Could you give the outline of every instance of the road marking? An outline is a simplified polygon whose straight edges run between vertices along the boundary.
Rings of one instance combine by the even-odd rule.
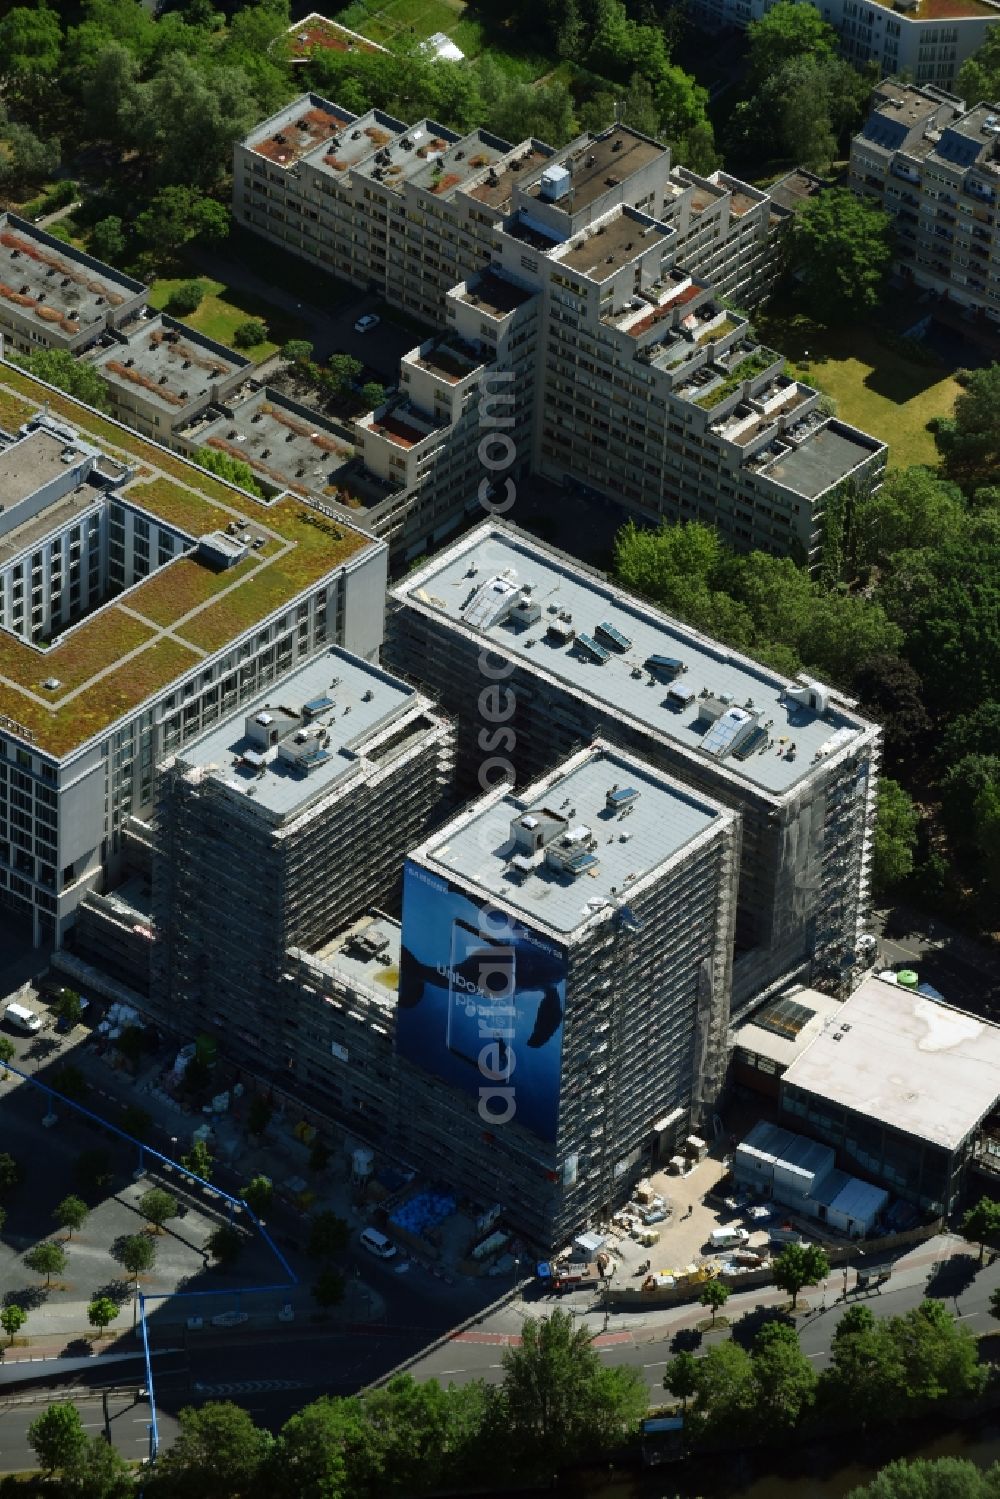
[[[669,1361],[666,1360],[662,1361],[656,1361],[648,1364],[644,1364],[642,1367],[646,1369],[666,1366]]]
[[[822,1358],[827,1356],[827,1350],[822,1350],[818,1352],[807,1354],[806,1357],[812,1359]]]
[[[438,1372],[442,1375],[456,1374],[462,1372],[466,1372],[465,1368],[457,1368],[441,1371]]]

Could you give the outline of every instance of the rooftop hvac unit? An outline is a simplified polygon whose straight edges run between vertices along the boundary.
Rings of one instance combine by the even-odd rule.
[[[539,184],[539,197],[545,201],[554,202],[562,200],[571,192],[571,174],[564,166],[554,166],[547,169],[542,173]]]

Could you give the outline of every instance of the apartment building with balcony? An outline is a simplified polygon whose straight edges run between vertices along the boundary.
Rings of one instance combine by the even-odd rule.
[[[852,142],[849,183],[854,192],[875,201],[892,217],[896,233],[895,269],[906,280],[937,293],[995,323],[1000,322],[1000,233],[997,214],[1000,197],[1000,106],[983,103],[967,109],[963,101],[934,89],[923,89],[886,80],[875,91],[868,121]]]
[[[96,343],[105,332],[115,328],[136,316],[145,303],[148,287],[69,245],[14,214],[0,212],[0,335],[17,353],[29,355],[43,349],[58,349],[78,355]]]
[[[426,687],[458,721],[458,780],[466,789],[509,770],[526,783],[598,734],[742,815],[742,857],[735,930],[733,997],[740,1004],[787,973],[798,972],[843,989],[861,963],[870,905],[869,876],[880,731],[857,714],[852,703],[822,684],[788,680],[630,596],[579,564],[508,526],[490,523],[476,528],[401,581],[390,593],[386,651],[392,666]]]
[[[111,458],[66,423],[40,411],[17,432],[0,433],[0,633],[4,659],[0,728],[0,902],[30,923],[35,942],[61,943],[86,892],[113,884],[122,863],[124,825],[153,813],[155,763],[333,641],[374,659],[382,642],[386,547],[367,533],[291,495],[267,505],[218,483],[212,503],[180,485],[150,480],[141,443],[134,468]],[[47,390],[37,386],[40,409]]]
[[[398,905],[405,852],[424,837],[451,783],[454,730],[422,694],[360,658],[334,647],[312,657],[165,761],[159,777],[152,878],[155,930],[149,1008],[159,1022],[184,1035],[216,1033],[229,1058],[273,1076],[272,1062],[284,1047],[280,1071],[287,1088],[297,1066],[293,1036],[276,1017],[275,994],[293,948],[311,952],[361,916],[369,905]]]
[[[981,46],[989,30],[1000,18],[1000,6],[993,0],[897,0],[893,5],[880,0],[816,0],[815,7],[840,36],[842,54],[859,69],[874,63],[882,75],[907,75],[919,86],[929,84],[951,88],[962,64]],[[690,15],[695,24],[713,31],[731,27],[743,30],[769,10],[769,0],[695,0]]]

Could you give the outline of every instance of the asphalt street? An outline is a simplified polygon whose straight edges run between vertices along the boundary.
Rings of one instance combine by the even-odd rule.
[[[994,1020],[1000,1019],[1000,954],[995,949],[968,937],[939,919],[900,906],[891,911],[876,911],[876,931],[884,966],[914,968],[922,979],[936,988],[948,1003]]]
[[[105,1424],[105,1400],[101,1394],[79,1395],[73,1399],[88,1435],[95,1436],[104,1432],[123,1456],[132,1461],[146,1457],[149,1449],[149,1405],[140,1395],[141,1383],[108,1395],[106,1411],[108,1419]],[[37,1395],[0,1403],[0,1472],[13,1472],[34,1469],[37,1462],[27,1436],[29,1426],[45,1409],[50,1397]],[[177,1423],[169,1413],[164,1413],[160,1425],[161,1442],[168,1446],[178,1431]],[[63,1392],[52,1393],[51,1401],[61,1401],[68,1398]]]

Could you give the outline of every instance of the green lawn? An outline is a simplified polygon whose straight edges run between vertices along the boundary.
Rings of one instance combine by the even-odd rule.
[[[827,330],[801,315],[776,309],[754,319],[757,332],[766,343],[784,353],[797,376],[835,399],[840,418],[889,443],[889,467],[903,467],[915,464],[937,464],[938,455],[933,436],[926,425],[931,418],[950,415],[960,387],[945,366],[909,357],[890,334],[883,337],[868,325],[848,325]]]
[[[518,73],[533,81],[549,71],[552,65],[551,60],[525,55],[518,45],[516,36],[505,32],[503,25],[486,25],[466,8],[465,0],[357,0],[348,7],[331,18],[378,43],[391,49],[396,42],[424,40],[437,32],[443,32],[471,59],[489,50],[501,64],[506,57]]]
[[[228,287],[222,282],[200,275],[157,280],[150,289],[149,304],[160,310],[166,307],[173,293],[182,282],[197,279],[205,289],[205,296],[195,312],[180,319],[195,330],[229,347],[233,347],[233,334],[237,326],[252,317],[261,317],[268,326],[271,337],[262,343],[241,351],[258,364],[275,352],[287,339],[305,336],[306,330],[282,311]]]

